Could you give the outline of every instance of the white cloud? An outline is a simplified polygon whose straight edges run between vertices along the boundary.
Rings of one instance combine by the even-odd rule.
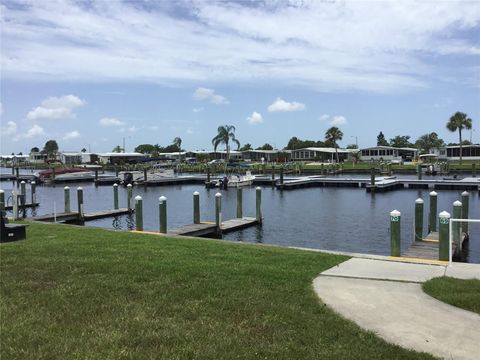
[[[68,140],[75,139],[79,137],[80,137],[80,133],[76,130],[69,132],[64,135],[62,139],[64,140]]]
[[[25,133],[21,133],[17,135],[14,139],[14,141],[17,141],[23,139],[30,139],[39,137],[47,135],[44,130],[43,128],[36,124],[35,124]]]
[[[133,125],[134,126],[132,126],[127,129],[129,132],[133,132],[137,131],[137,127]]]
[[[306,109],[306,107],[303,103],[295,102],[287,102],[280,98],[277,98],[272,104],[268,106],[268,111],[271,112],[288,112],[301,111]]]
[[[17,125],[16,123],[12,121],[8,121],[6,126],[1,128],[1,135],[4,136],[9,136],[14,135],[17,131]]]
[[[154,126],[150,126],[150,130],[156,131],[160,129],[159,128],[157,125],[152,125]]]
[[[328,114],[322,114],[319,118],[320,121],[325,121],[329,119],[330,117],[330,115]]]
[[[200,108],[194,108],[191,110],[195,113],[198,113],[204,111],[204,108],[202,107],[198,107]]]
[[[125,123],[125,122],[119,120],[115,118],[110,118],[106,117],[99,120],[99,125],[103,127],[118,127],[127,125]]]
[[[337,126],[346,124],[347,122],[346,118],[344,116],[336,115],[338,116],[333,116],[332,120],[330,121],[330,125],[333,126]]]
[[[190,128],[190,127],[186,129],[186,133],[190,135],[194,134],[194,132],[193,128]]]
[[[194,93],[193,95],[194,99],[199,100],[205,100],[217,105],[225,104],[229,104],[229,101],[223,96],[215,93],[215,90],[206,88],[197,88]]]
[[[455,70],[459,61],[449,61],[453,54],[469,59],[479,52],[477,38],[471,35],[478,32],[480,14],[477,1],[315,1],[287,1],[247,2],[207,1],[149,2],[148,8],[135,2],[98,1],[87,7],[83,2],[65,1],[29,1],[27,6],[2,6],[2,45],[2,72],[9,78],[86,81],[132,81],[174,84],[180,81],[243,82],[257,81],[299,85],[323,91],[350,90],[385,92],[430,86],[434,79]],[[467,72],[464,79],[471,78],[473,73]],[[223,101],[213,95],[210,101]]]
[[[55,119],[59,119],[74,118],[76,113],[73,113],[73,109],[85,105],[85,101],[74,95],[66,95],[59,97],[51,97],[46,99],[42,101],[41,105],[36,107],[30,111],[27,115],[27,120]]]
[[[3,105],[0,101],[0,115],[2,115],[4,111],[3,109]]]
[[[247,117],[247,120],[250,124],[255,125],[263,123],[263,118],[261,114],[257,112],[254,111],[251,116]]]

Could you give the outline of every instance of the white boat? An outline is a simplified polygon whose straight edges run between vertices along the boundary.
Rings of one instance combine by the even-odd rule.
[[[223,188],[229,187],[233,187],[233,188],[237,187],[248,186],[252,185],[253,181],[255,178],[254,174],[253,176],[250,171],[247,171],[245,175],[237,175],[233,174],[225,177],[222,179],[217,180],[215,186]]]
[[[68,182],[83,181],[87,181],[94,180],[95,176],[95,173],[87,170],[88,171],[84,171],[69,173],[67,173],[56,175],[54,179],[51,179],[55,182]]]
[[[155,169],[147,171],[147,181],[154,180],[152,181],[175,177],[174,171],[173,169],[169,169],[155,168]],[[138,182],[142,182],[145,180],[145,176],[144,171],[134,170],[136,171],[127,171],[119,172],[119,176],[126,184],[131,183]]]

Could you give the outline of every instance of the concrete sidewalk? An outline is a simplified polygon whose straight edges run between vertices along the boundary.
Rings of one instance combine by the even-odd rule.
[[[421,264],[392,261],[353,258],[345,262],[327,270],[314,280],[314,289],[323,302],[346,318],[352,320],[362,327],[375,333],[387,341],[422,352],[427,352],[439,357],[451,359],[478,359],[478,352],[480,341],[480,315],[457,308],[436,300],[423,292],[420,283],[432,278],[445,275],[451,277],[480,279],[480,264],[453,264],[450,268],[443,264]]]

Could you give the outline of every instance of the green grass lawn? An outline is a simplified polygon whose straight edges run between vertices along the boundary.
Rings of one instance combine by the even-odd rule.
[[[62,225],[32,224],[28,228],[28,240],[1,245],[0,342],[2,359],[61,359],[72,358],[119,359],[123,358],[202,359],[423,359],[432,357],[388,344],[376,336],[339,317],[319,301],[312,289],[312,280],[322,271],[343,261],[346,257],[271,247],[239,244],[223,241],[169,238]]]
[[[448,277],[439,277],[428,281],[423,284],[424,291],[431,296],[451,305],[459,307],[480,314],[480,280],[473,279],[465,280]]]

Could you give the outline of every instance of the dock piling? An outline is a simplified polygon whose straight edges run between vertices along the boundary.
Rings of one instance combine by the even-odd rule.
[[[469,217],[469,194],[466,190],[462,194],[462,219],[468,219]],[[468,235],[469,227],[469,223],[467,222],[462,222],[462,231],[467,237]]]
[[[13,216],[14,220],[17,220],[19,218],[18,203],[18,195],[15,189],[12,192],[12,202]]]
[[[421,164],[417,164],[417,174],[418,180],[422,180],[422,169]]]
[[[78,209],[78,213],[79,221],[82,222],[83,222],[84,218],[84,208],[83,191],[82,187],[78,187],[77,190],[77,197]]]
[[[236,217],[238,218],[242,218],[243,216],[243,191],[241,187],[237,187],[237,204]]]
[[[138,194],[135,198],[135,220],[136,230],[139,231],[143,231],[143,201],[141,196],[139,195]]]
[[[193,216],[194,224],[199,224],[200,222],[200,195],[198,191],[195,191],[193,194]]]
[[[476,177],[476,163],[473,163],[472,166],[472,177]]]
[[[256,219],[260,224],[262,221],[261,202],[261,189],[262,188],[258,187],[256,189]]]
[[[0,216],[3,216],[5,211],[5,194],[4,190],[0,189]]]
[[[133,185],[129,184],[127,186],[127,207],[130,212],[131,212],[132,208],[132,186]]]
[[[164,196],[160,196],[159,199],[159,212],[160,228],[160,232],[163,233],[167,233],[167,198]]]
[[[31,183],[31,201],[32,205],[35,205],[36,203],[36,183],[37,182],[33,181]]]
[[[282,165],[280,169],[280,184],[283,185],[284,183],[284,166]]]
[[[118,189],[118,185],[116,182],[114,185],[113,183],[113,187],[114,203],[114,208],[115,210],[119,209]]]
[[[433,191],[429,193],[429,232],[433,232],[437,231],[437,218],[436,220],[437,214],[437,192]]]
[[[424,203],[423,199],[419,198],[415,201],[415,237],[414,241],[422,241],[423,237],[423,221]]]
[[[390,221],[391,243],[391,256],[399,257],[401,253],[400,248],[400,227],[401,213],[397,210],[393,210],[390,214]]]
[[[452,239],[453,243],[457,245],[457,249],[461,250],[461,223],[456,221],[452,223]],[[453,203],[453,214],[452,212],[453,219],[461,219],[462,217],[462,203],[458,200]]]
[[[144,182],[147,182],[148,179],[147,178],[148,174],[147,176],[147,169],[145,169],[147,168],[143,169],[144,175]]]
[[[26,185],[25,181],[21,181],[20,186],[21,196],[20,200],[21,202],[21,206],[24,210],[26,202]]]
[[[67,213],[71,211],[70,202],[70,188],[67,186],[65,186],[64,189],[64,212]]]
[[[221,197],[222,197],[221,193],[217,192],[215,195],[215,223],[217,228],[217,232],[220,233],[221,233],[221,216],[222,218],[221,209]]]
[[[450,257],[449,230],[450,215],[447,211],[442,211],[439,215],[439,260],[448,261]]]

